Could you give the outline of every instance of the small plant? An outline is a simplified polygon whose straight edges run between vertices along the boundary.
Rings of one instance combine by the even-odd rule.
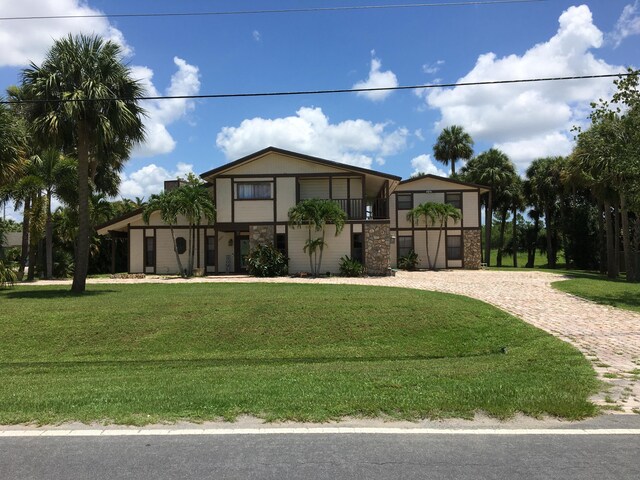
[[[348,277],[361,277],[364,273],[364,267],[361,262],[350,257],[346,255],[340,259],[339,271],[341,276]]]
[[[288,258],[279,251],[271,244],[261,244],[252,250],[247,257],[247,263],[249,274],[259,277],[273,277],[286,275],[288,270]]]
[[[418,264],[419,258],[417,254],[412,250],[409,253],[403,256],[398,259],[398,268],[405,270],[415,270]]]
[[[9,263],[6,263],[2,260],[0,260],[0,288],[10,287],[17,281],[17,277],[16,273],[13,269]]]

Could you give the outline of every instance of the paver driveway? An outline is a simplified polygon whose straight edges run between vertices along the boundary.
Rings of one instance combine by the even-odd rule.
[[[640,375],[631,372],[640,370],[640,314],[593,303],[553,289],[550,283],[564,279],[562,275],[542,272],[468,271],[456,270],[432,272],[398,272],[395,277],[349,278],[336,277],[313,279],[286,278],[264,279],[240,276],[196,278],[185,280],[160,277],[134,280],[88,279],[89,283],[168,282],[254,282],[354,284],[367,285],[391,286],[447,292],[469,296],[494,305],[576,346],[590,359],[601,378],[610,384],[611,388],[595,397],[593,401],[605,405],[616,406],[623,411],[640,413]]]

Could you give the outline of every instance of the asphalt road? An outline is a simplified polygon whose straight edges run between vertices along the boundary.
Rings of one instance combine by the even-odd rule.
[[[326,434],[276,434],[278,435],[154,436],[0,438],[0,479],[98,479],[335,479],[555,479],[597,480],[610,479],[640,479],[640,435],[458,435]]]

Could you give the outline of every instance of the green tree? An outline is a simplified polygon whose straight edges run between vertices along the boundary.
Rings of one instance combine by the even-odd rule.
[[[446,166],[451,165],[451,175],[455,177],[455,162],[459,159],[469,160],[473,155],[473,146],[474,142],[471,136],[466,132],[462,126],[453,125],[449,127],[444,128],[433,147],[434,155],[435,159],[441,162]]]
[[[107,165],[112,170],[117,170],[126,161],[134,144],[145,139],[142,121],[144,111],[137,103],[143,92],[142,84],[133,79],[129,68],[122,63],[121,49],[118,45],[95,36],[69,36],[54,42],[41,66],[33,64],[22,72],[22,88],[25,98],[38,101],[30,105],[28,114],[33,130],[44,143],[56,145],[67,151],[76,151],[78,165],[78,234],[74,275],[72,291],[78,293],[85,291],[88,268],[90,224],[89,211],[90,184],[95,181],[99,170]]]
[[[326,226],[332,223],[335,227],[335,236],[337,236],[342,232],[345,223],[347,219],[347,215],[337,202],[331,200],[315,199],[308,199],[302,201],[288,211],[289,219],[289,224],[294,227],[301,228],[306,226],[308,230],[308,237],[303,250],[308,253],[311,273],[316,276],[320,273],[324,248],[326,245]],[[320,238],[312,238],[312,231],[321,232]]]
[[[485,249],[484,260],[487,265],[490,265],[491,243],[491,226],[493,215],[493,208],[494,198],[502,199],[502,193],[513,180],[516,175],[515,168],[508,156],[503,152],[494,148],[492,148],[487,151],[480,154],[470,160],[461,170],[461,176],[462,180],[486,186],[490,188],[491,192],[483,201],[485,208]]]
[[[143,221],[148,225],[152,214],[158,210],[163,223],[169,226],[172,239],[172,243],[179,272],[182,277],[186,277],[186,271],[184,268],[177,248],[174,228],[178,222],[178,215],[180,212],[179,200],[176,194],[176,190],[164,191],[158,194],[151,195],[143,211]]]
[[[416,206],[407,213],[407,220],[413,220],[418,224],[422,218],[426,226],[425,237],[425,243],[428,265],[430,269],[435,270],[444,228],[449,218],[456,221],[461,219],[462,215],[460,210],[448,204],[433,202],[426,202]],[[436,249],[434,261],[432,263],[429,248],[429,241],[428,228],[430,224],[437,225],[439,229]]]

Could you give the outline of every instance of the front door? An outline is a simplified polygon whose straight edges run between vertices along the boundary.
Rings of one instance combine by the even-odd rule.
[[[250,249],[250,241],[248,235],[238,234],[236,237],[236,250],[235,255],[236,263],[235,267],[237,272],[247,272],[247,260],[246,258],[249,253]]]

